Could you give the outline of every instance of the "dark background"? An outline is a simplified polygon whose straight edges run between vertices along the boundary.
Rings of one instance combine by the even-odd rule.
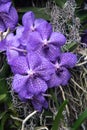
[[[42,8],[45,4],[47,0],[13,0],[13,2],[14,2],[16,7],[25,7],[34,6],[41,7],[42,5]]]

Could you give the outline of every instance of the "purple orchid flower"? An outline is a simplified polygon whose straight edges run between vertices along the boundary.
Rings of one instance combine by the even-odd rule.
[[[75,65],[77,61],[77,59],[76,55],[68,52],[66,53],[61,53],[61,54],[56,60],[54,64],[55,72],[52,76],[50,81],[47,83],[50,85],[48,85],[51,89],[51,87],[55,87],[61,85],[66,85],[67,84],[69,79],[70,79],[70,74],[68,70],[69,68],[73,68]]]
[[[7,59],[8,63],[10,64],[10,63],[14,58],[20,56],[28,54],[27,53],[26,47],[20,44],[19,37],[21,37],[22,32],[19,31],[22,30],[22,27],[20,27],[22,26],[18,27],[16,31],[16,35],[15,35],[12,33],[8,34],[6,38],[3,40],[1,40],[0,45],[0,51],[6,51]]]
[[[47,88],[48,90],[47,82],[50,78],[52,74],[54,71],[53,65],[46,59],[45,58],[40,56],[37,54],[28,54],[25,58],[24,56],[16,57],[12,62],[11,64],[10,62],[11,68],[12,70],[15,75],[13,81],[12,86],[14,91],[18,93],[19,98],[24,101],[28,100],[26,99],[30,99],[34,98],[34,96],[38,97],[39,95],[40,94],[46,92]],[[32,101],[33,103],[35,102],[33,101]],[[40,99],[39,101],[41,102]]]
[[[7,0],[3,1],[5,0],[0,0],[0,31],[2,31],[2,32],[9,28],[11,30],[13,30],[15,27],[18,21],[18,15],[16,9],[12,6],[12,2],[9,1],[11,0]]]
[[[7,59],[9,65],[10,63],[14,58],[19,56],[22,55],[26,55],[27,51],[26,50],[23,46],[21,46],[18,40],[14,35],[15,34],[11,33],[7,36],[7,38],[1,41],[0,44],[0,51],[6,51]]]
[[[50,60],[50,61],[54,61],[58,56],[60,53],[60,47],[65,44],[66,40],[65,36],[63,34],[56,32],[52,32],[52,28],[50,24],[47,22],[45,22],[41,24],[43,26],[39,26],[41,27],[36,30],[38,31],[31,32],[29,36],[27,47],[28,51],[35,51],[40,50],[40,53],[43,53],[41,54]]]
[[[37,30],[37,29],[40,25],[41,24],[44,22],[45,22],[45,20],[41,18],[36,19],[34,13],[31,11],[28,12],[23,15],[22,21],[23,25],[23,26],[29,30],[33,31]],[[27,23],[28,23],[28,24],[27,25]]]
[[[30,32],[35,31],[39,28],[40,28],[41,24],[47,21],[43,20],[45,19],[40,18],[36,19],[34,13],[31,11],[28,12],[23,15],[22,21],[24,29],[23,34],[20,40],[21,40],[22,44],[25,45],[26,45],[27,41],[28,41],[28,37],[30,33]]]

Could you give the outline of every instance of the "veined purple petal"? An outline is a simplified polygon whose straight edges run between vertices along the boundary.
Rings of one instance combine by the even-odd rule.
[[[28,41],[27,48],[29,51],[33,50],[33,51],[38,49],[42,44],[42,40],[40,34],[39,33],[35,31],[36,32],[31,32],[29,35]]]
[[[0,0],[0,2],[5,3],[13,0]]]
[[[24,88],[27,86],[23,86],[25,87],[18,93],[18,95],[20,99],[20,100],[25,102],[29,99],[32,99],[33,95],[34,94],[28,93],[27,89]]]
[[[45,22],[47,21],[41,18],[39,18],[34,21],[34,26],[36,30],[42,26],[40,25],[44,22]]]
[[[16,37],[18,38],[22,38],[22,34],[24,30],[24,27],[22,26],[18,26],[16,30]]]
[[[13,62],[14,58],[18,57],[19,55],[20,54],[16,51],[14,50],[10,50],[9,48],[5,50],[7,51],[6,52],[8,64],[11,64],[9,63]]]
[[[22,26],[18,26],[16,30],[16,32],[15,39],[18,39],[14,41],[18,42],[16,43],[19,43],[18,47],[20,45],[21,47],[21,45],[24,46],[25,46],[25,44],[23,40],[24,37],[23,36],[24,27]]]
[[[60,65],[63,66],[70,68],[74,67],[77,61],[77,58],[75,54],[68,52],[66,53],[62,53],[60,57]]]
[[[54,73],[55,69],[54,71],[54,67],[52,63],[43,57],[42,58],[42,63],[38,65],[39,66],[35,68],[35,72],[40,75],[40,77],[46,81],[48,81],[53,73]]]
[[[52,32],[50,38],[48,42],[54,44],[56,46],[61,46],[65,44],[66,40],[65,36],[63,34],[56,32]]]
[[[8,34],[8,36],[6,38],[6,42],[7,48],[10,47],[18,47],[20,44],[16,36],[12,33]]]
[[[0,32],[1,32],[5,31],[6,27],[2,19],[1,18],[0,16]]]
[[[18,15],[16,10],[12,5],[9,11],[9,16],[10,20],[12,23],[13,24],[10,23],[9,27],[10,29],[14,29],[18,22]]]
[[[49,40],[50,36],[52,32],[52,28],[51,24],[46,21],[44,22],[43,22],[39,25],[41,26],[37,28],[37,30],[40,34],[43,40],[46,40],[44,39]]]
[[[23,75],[17,74],[14,76],[13,82],[12,82],[12,87],[15,92],[19,93],[21,91],[23,92],[23,91],[25,91],[27,88],[26,88],[26,84],[29,77],[28,76],[22,76]],[[22,90],[24,90],[22,91]]]
[[[12,2],[7,2],[9,3],[6,3],[2,4],[4,3],[0,4],[0,17],[2,17],[3,13],[9,13],[9,10],[12,4]]]
[[[42,61],[42,60],[38,54],[31,52],[33,53],[28,53],[27,57],[28,61],[28,62],[30,69],[34,70],[36,68],[41,65]]]
[[[40,78],[29,78],[28,82],[27,86],[28,84],[27,88],[28,87],[29,92],[35,95],[37,95],[42,92],[46,92],[47,88],[47,85],[45,81]]]
[[[26,59],[26,57],[22,56],[18,56],[20,57],[17,57],[10,62],[10,65],[13,73],[16,74],[27,74],[27,73],[29,69]]]
[[[5,40],[1,40],[3,41],[0,41],[0,51],[6,51],[6,44]]]
[[[11,6],[11,7],[8,14],[4,13],[2,14],[1,18],[2,18],[4,23],[6,27],[6,28],[10,28],[12,31],[14,29],[18,21],[18,15],[15,8]]]
[[[33,100],[32,98],[32,103],[34,107],[34,109],[39,111],[40,113],[42,109],[42,107],[47,108],[48,108],[48,104],[46,100],[42,95],[37,95],[39,96],[34,96]]]
[[[33,26],[35,18],[35,16],[33,12],[31,11],[28,12],[23,15],[22,21],[23,25],[28,27],[29,29],[32,25]]]
[[[13,40],[14,36],[14,34],[13,33],[9,33],[6,38],[7,41],[9,41]]]
[[[66,68],[62,68],[63,70],[59,76],[58,78],[62,81],[61,85],[67,85],[68,81],[70,78],[71,77],[69,72]]]
[[[48,87],[50,88],[55,87],[59,87],[57,86],[61,85],[62,81],[62,79],[55,74],[57,73],[54,73],[51,77],[51,78],[48,82]]]
[[[50,88],[54,87],[58,87],[60,85],[67,85],[68,81],[70,78],[70,74],[68,70],[66,68],[62,67],[62,71],[60,72],[59,70],[59,74],[57,71],[57,74],[55,70],[55,72],[51,77],[51,78],[48,82],[48,87]]]
[[[24,29],[20,30],[21,32],[21,37],[19,39],[20,43],[24,46],[27,46],[28,42],[28,39],[31,32],[28,28],[29,27],[24,27]]]
[[[48,59],[51,61],[55,61],[56,59],[60,54],[60,52],[61,52],[59,47],[55,47],[54,45],[50,44],[48,44],[47,47],[43,47],[42,50],[43,55]]]

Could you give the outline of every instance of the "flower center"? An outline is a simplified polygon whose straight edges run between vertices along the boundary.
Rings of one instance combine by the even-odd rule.
[[[59,63],[57,62],[56,61],[55,68],[56,68],[55,72],[58,77],[60,77],[62,72],[63,72],[63,70]]]
[[[47,45],[48,43],[47,39],[44,39],[43,41],[44,45]]]
[[[31,26],[32,33],[34,30],[35,32],[35,27],[33,26]]]
[[[29,77],[30,76],[33,76],[35,73],[31,68],[28,72]]]
[[[56,69],[59,69],[60,67],[59,63],[57,61],[55,64]]]

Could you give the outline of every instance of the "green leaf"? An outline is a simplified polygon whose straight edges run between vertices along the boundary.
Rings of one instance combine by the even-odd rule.
[[[0,97],[0,102],[5,101],[6,100],[6,96],[8,95],[4,94],[1,94]]]
[[[87,21],[87,11],[85,10],[80,10],[82,11],[77,10],[76,13],[77,17],[81,18],[80,19],[80,22],[83,23],[86,21]]]
[[[63,8],[66,2],[66,0],[55,0],[56,4],[60,7]]]
[[[1,79],[3,80],[0,80],[0,94],[4,94],[8,93],[7,83],[5,79]]]
[[[3,111],[5,112],[0,113],[0,121],[6,113],[8,111]]]
[[[10,94],[8,89],[8,85],[6,80],[5,79],[1,79],[3,80],[0,80],[0,92],[1,98],[0,103],[3,103],[1,102],[6,103],[10,108],[11,103],[11,99]],[[3,96],[2,97],[2,95],[3,95]]]
[[[71,128],[71,130],[78,130],[78,129],[80,126],[85,120],[86,118],[87,120],[87,108],[78,118]]]
[[[3,117],[1,121],[0,122],[1,125],[0,128],[1,126],[0,130],[4,130],[4,128],[6,120],[8,120],[8,119],[10,115],[7,113],[3,116]]]
[[[4,64],[2,68],[0,70],[0,79],[8,77],[10,74],[10,67],[9,66],[5,61]]]
[[[10,117],[10,115],[13,115],[13,116],[18,116],[16,112],[14,109],[8,109],[0,114],[0,130],[6,130],[4,129],[5,126],[8,126],[7,130],[8,130],[8,129],[11,130],[9,129],[12,125],[15,125],[15,122],[18,122],[16,120],[14,120]],[[14,121],[14,124],[11,124],[11,126],[10,125],[8,126],[7,122],[12,123],[10,121],[12,121],[13,120]]]
[[[43,18],[47,20],[51,19],[50,18],[50,15],[47,14],[45,10],[45,8],[40,8],[34,7],[30,7],[28,8],[22,8],[18,9],[18,12],[21,18],[19,19],[21,19],[24,13],[28,11],[33,11],[34,12],[36,17],[39,18]]]
[[[71,43],[65,44],[62,48],[63,53],[64,52],[67,51],[72,52],[73,51],[77,48],[78,44],[79,43],[73,42]]]
[[[51,88],[50,93],[51,95],[54,102],[55,102],[57,109],[59,108],[58,100],[54,93],[52,89]]]
[[[58,130],[60,121],[62,116],[62,113],[65,107],[68,102],[66,99],[59,108],[58,112],[53,123],[52,130]]]
[[[87,28],[87,24],[84,24],[81,29],[81,31],[85,30]]]
[[[76,0],[77,5],[80,6],[84,3],[84,0]]]

